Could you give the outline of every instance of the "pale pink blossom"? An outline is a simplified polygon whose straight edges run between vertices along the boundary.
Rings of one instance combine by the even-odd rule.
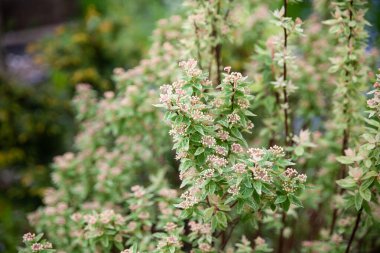
[[[203,136],[202,139],[202,143],[205,147],[209,147],[209,148],[213,147],[216,143],[216,141],[214,137],[210,136]]]
[[[242,174],[246,172],[246,166],[247,168],[246,164],[242,163],[238,163],[234,165],[233,168],[234,171],[239,174]]]
[[[244,151],[243,147],[239,144],[237,143],[233,143],[231,146],[231,148],[232,152],[237,153],[243,153]]]
[[[39,243],[34,243],[31,247],[31,248],[33,252],[37,252],[43,250],[44,248],[43,244]]]
[[[35,239],[35,234],[33,233],[27,233],[23,235],[23,242],[27,242],[31,241]]]

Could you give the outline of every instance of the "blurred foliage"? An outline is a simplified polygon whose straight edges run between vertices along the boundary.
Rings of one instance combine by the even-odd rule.
[[[25,212],[35,209],[40,203],[40,196],[44,188],[49,185],[49,165],[51,158],[65,149],[65,142],[71,139],[69,135],[73,134],[69,104],[64,100],[55,97],[46,85],[41,85],[37,87],[19,86],[3,77],[0,77],[0,191],[5,194],[0,194],[0,253],[5,246],[5,252],[12,252],[16,244],[15,240],[19,240],[16,236],[23,232],[26,225]]]
[[[155,26],[155,21],[167,15],[181,1],[149,0],[134,1],[112,0],[108,1],[90,0],[81,0],[82,15],[72,22],[58,27],[53,35],[42,39],[28,46],[27,51],[33,55],[37,63],[46,66],[48,70],[48,79],[42,84],[31,87],[0,77],[0,139],[1,143],[0,160],[0,191],[5,194],[0,194],[0,252],[15,252],[20,240],[20,236],[27,228],[26,214],[37,208],[41,203],[41,195],[44,189],[51,184],[49,166],[53,157],[67,149],[71,146],[75,130],[69,102],[77,83],[90,83],[96,90],[103,91],[113,89],[113,85],[110,77],[113,69],[119,66],[128,68],[137,64],[150,44],[150,36]]]
[[[150,44],[149,36],[154,27],[155,21],[169,11],[173,3],[162,1],[153,1],[145,0],[137,2],[133,1],[113,0],[109,1],[83,1],[84,15],[83,19],[76,22],[61,26],[56,29],[54,36],[48,37],[29,46],[29,52],[34,53],[37,63],[48,65],[51,70],[52,81],[57,86],[64,89],[68,86],[74,86],[79,83],[89,83],[96,89],[102,91],[113,89],[113,85],[110,79],[105,77],[111,76],[112,70],[116,67],[123,67],[128,68],[137,64],[139,60]]]

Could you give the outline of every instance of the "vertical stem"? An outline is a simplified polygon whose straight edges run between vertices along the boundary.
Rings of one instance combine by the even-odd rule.
[[[235,96],[235,94],[236,89],[235,88],[237,84],[236,83],[235,81],[232,85],[231,83],[232,87],[232,95],[230,99],[231,107],[231,114],[234,110]]]
[[[278,245],[279,245],[278,248],[278,252],[281,253],[283,252],[285,238],[284,237],[284,231],[286,219],[286,213],[284,210],[282,214],[282,218],[281,220],[282,226],[280,231],[280,235]]]
[[[349,253],[350,249],[351,246],[354,240],[355,236],[356,233],[359,226],[360,221],[362,212],[362,208],[358,211],[357,215],[355,225],[352,231],[349,241],[347,245],[347,247],[345,251],[345,253]]]
[[[215,59],[211,60],[209,68],[209,73],[211,76],[212,66],[212,61],[215,61],[216,69],[216,81],[218,86],[221,82],[221,55],[222,45],[219,41],[218,43],[211,47],[210,52],[211,56]],[[212,27],[211,36],[215,41],[213,41],[214,43],[217,39],[218,35],[217,27],[216,26],[217,18],[214,16],[212,20],[211,29]],[[221,0],[219,0],[217,4],[216,16],[217,15],[219,15],[221,10]]]
[[[218,42],[215,47],[214,51],[216,64],[217,78],[217,83],[220,84],[221,82],[221,58],[222,46],[221,42]],[[221,11],[221,0],[218,1],[217,11],[217,15],[219,15]]]
[[[331,221],[330,231],[330,235],[332,235],[334,231],[335,226],[338,214],[338,209],[335,207],[333,211],[332,222]]]
[[[289,113],[288,111],[289,101],[286,87],[287,86],[283,87],[284,105],[285,105],[284,110],[284,120],[285,138],[285,142],[286,146],[291,146],[290,132],[289,125]],[[286,28],[283,28],[284,36],[284,54],[283,75],[283,80],[286,81],[287,79],[287,65],[285,57],[286,57],[287,51],[287,46],[288,34]],[[287,0],[284,0],[284,17],[287,17]]]
[[[348,117],[347,121],[347,125],[345,129],[343,131],[343,138],[342,142],[341,155],[345,155],[345,151],[348,147],[350,135],[350,117]],[[352,39],[353,33],[351,25],[349,28],[349,35],[347,39],[347,48],[348,52],[347,54],[347,58],[350,58],[352,47]],[[346,166],[343,163],[340,169],[338,180],[345,177]],[[350,1],[349,10],[349,18],[350,22],[353,21],[353,14],[352,10],[353,6],[353,0]],[[346,80],[345,80],[347,87],[349,84],[350,73],[348,69],[345,70],[345,71],[345,76]],[[349,109],[347,104],[344,104],[343,113],[345,115],[348,113]],[[348,96],[347,91],[345,94],[345,99]]]
[[[216,72],[217,78],[217,83],[220,84],[221,82],[221,54],[222,44],[220,43],[218,43],[215,47],[214,51],[215,53],[216,68],[217,74]]]
[[[286,146],[290,146],[292,145],[291,136],[290,138],[289,120],[289,116],[288,109],[289,103],[287,91],[286,87],[287,86],[283,87],[283,92],[284,118],[285,140],[285,144]],[[281,225],[282,225],[280,232],[279,240],[278,245],[278,252],[281,253],[283,252],[284,244],[285,240],[284,236],[284,232],[286,221],[286,213],[284,210],[282,213]],[[285,82],[287,79],[287,65],[286,61],[287,47],[288,34],[286,29],[284,26],[283,31],[284,35],[283,54],[284,54],[283,75],[283,81]],[[284,17],[287,17],[287,0],[284,0]]]
[[[221,249],[224,250],[228,242],[229,241],[236,226],[239,223],[240,219],[239,217],[237,218],[231,222],[230,227],[230,231],[226,230],[222,238],[222,242]]]
[[[202,59],[200,49],[200,43],[199,32],[199,28],[196,23],[195,20],[193,23],[195,31],[196,39],[197,54],[199,65],[201,70],[203,70],[202,63]]]
[[[347,121],[347,125],[345,129],[343,131],[343,137],[341,149],[341,155],[345,156],[345,151],[348,147],[349,145],[350,133],[350,117],[348,117]],[[330,235],[332,235],[334,231],[336,222],[338,215],[338,209],[335,207],[333,211],[332,222],[331,221],[330,231]],[[349,28],[349,35],[347,39],[347,40],[348,59],[350,55],[352,48],[352,41],[353,33],[351,25]],[[344,178],[346,173],[346,165],[342,164],[341,164],[339,172],[337,178],[338,180]],[[349,15],[349,20],[352,21],[353,19],[353,10],[352,12],[353,4],[353,0],[349,1],[349,9],[348,7]],[[349,82],[349,79],[350,75],[349,70],[345,70],[346,85],[348,86]],[[347,104],[344,104],[343,112],[343,116],[347,114],[349,109]],[[344,192],[344,188],[339,191],[339,194],[342,194]],[[346,99],[347,97],[347,91],[344,95]],[[338,191],[337,190],[336,185],[335,188],[334,192]]]
[[[277,79],[276,78],[276,74],[274,62],[276,61],[274,59],[275,51],[272,47],[271,52],[271,61],[272,59],[271,66],[271,71],[273,80]],[[276,132],[273,130],[272,129],[271,137],[269,141],[269,146],[271,146],[275,145],[276,139]],[[280,99],[280,95],[278,91],[274,90],[273,94],[276,100],[276,105],[279,106],[281,105]],[[274,111],[273,109],[273,117],[274,119],[277,115],[277,107]],[[271,91],[267,92],[270,93],[270,92]]]

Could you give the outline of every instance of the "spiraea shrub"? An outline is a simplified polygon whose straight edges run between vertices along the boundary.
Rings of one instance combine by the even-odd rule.
[[[71,252],[150,252],[165,253],[236,252],[240,253],[289,252],[378,252],[380,245],[379,239],[380,125],[380,77],[376,70],[377,49],[368,49],[365,13],[368,5],[365,0],[314,1],[314,12],[305,20],[289,16],[289,10],[301,1],[283,1],[272,1],[186,0],[181,14],[159,21],[152,37],[152,47],[145,59],[133,69],[114,69],[115,90],[99,95],[87,84],[79,85],[73,102],[76,108],[79,131],[72,151],[56,158],[52,166],[54,187],[46,191],[44,205],[29,216],[30,221],[39,235],[26,234],[21,252]]]

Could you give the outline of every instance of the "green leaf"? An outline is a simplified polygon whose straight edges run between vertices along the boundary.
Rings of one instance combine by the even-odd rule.
[[[356,181],[354,179],[350,178],[344,178],[346,179],[337,180],[336,183],[343,188],[350,188],[356,186]]]
[[[211,224],[212,230],[215,230],[218,226],[218,221],[216,216],[212,216]]]
[[[180,171],[185,171],[191,167],[193,166],[193,162],[189,159],[183,159],[180,165]]]
[[[165,104],[153,104],[154,107],[161,108],[165,108],[168,106]]]
[[[232,128],[231,131],[233,135],[234,136],[239,139],[243,139],[243,137],[239,130],[235,128]]]
[[[335,34],[339,32],[340,32],[340,27],[338,26],[333,26],[331,27],[330,27],[329,31],[331,34]]]
[[[108,248],[109,244],[109,237],[107,236],[103,236],[101,239],[101,241],[102,245],[106,248]]]
[[[202,127],[198,125],[195,125],[194,127],[196,131],[203,135],[204,135],[204,132]]]
[[[254,210],[258,210],[259,208],[259,206],[254,199],[250,199],[252,200],[245,202]]]
[[[228,205],[224,205],[222,204],[217,206],[219,210],[227,212],[231,210],[230,206]]]
[[[216,215],[216,219],[218,223],[219,226],[220,224],[220,227],[225,228],[227,228],[227,218],[224,212],[217,212]]]
[[[213,215],[214,211],[214,207],[209,207],[211,208],[207,208],[203,213],[204,217],[204,219],[206,222],[210,221]]]
[[[202,154],[204,152],[204,148],[202,147],[198,147],[195,153],[193,154],[196,156]]]
[[[122,243],[115,241],[114,242],[114,243],[117,249],[121,251],[125,248],[124,247]]]
[[[371,185],[372,183],[375,179],[374,178],[370,178],[366,180],[362,180],[362,184],[360,186],[359,191],[360,189],[363,190],[368,189]]]
[[[338,156],[340,157],[336,157],[336,160],[341,163],[344,164],[352,164],[354,162],[353,159],[353,158],[345,156]]]
[[[285,211],[286,213],[288,211],[290,206],[290,202],[288,198],[287,198],[285,202],[282,203],[282,207]]]
[[[329,73],[334,73],[338,71],[340,67],[339,65],[335,65],[331,66],[328,70]]]
[[[182,141],[180,146],[181,148],[182,149],[186,151],[189,149],[189,138],[184,138],[183,141]]]
[[[350,27],[355,27],[356,25],[356,21],[353,20],[349,22],[348,25]]]
[[[133,253],[137,253],[138,249],[138,248],[137,244],[134,244],[132,248]]]
[[[371,199],[371,193],[369,189],[366,189],[362,190],[364,189],[359,189],[360,196],[364,199],[369,202]]]
[[[371,150],[375,148],[376,146],[377,145],[368,143],[367,145],[366,143],[366,148],[367,150]]]
[[[214,194],[217,186],[215,182],[211,181],[205,186],[206,192],[206,196]]]
[[[191,217],[192,213],[193,215],[193,210],[192,208],[188,208],[188,209],[183,210],[181,213],[180,217],[184,219]]]
[[[366,168],[370,168],[372,164],[372,161],[368,159],[364,161],[364,164]]]
[[[238,214],[239,212],[239,214],[243,212],[244,205],[244,201],[240,200],[238,200],[238,202],[236,206],[237,212]]]
[[[252,116],[250,117],[258,116],[254,114],[250,111],[249,110],[245,110],[244,113],[246,116]]]
[[[340,22],[339,20],[335,19],[331,19],[323,21],[322,22],[323,24],[328,25],[334,25]]]
[[[295,155],[300,156],[302,156],[304,153],[304,148],[301,146],[297,146],[299,147],[296,147],[294,151]]]
[[[255,181],[254,180],[253,185],[258,194],[261,195],[262,183],[259,181]]]
[[[366,173],[361,179],[361,180],[365,180],[372,177],[375,177],[379,174],[374,171],[370,171]]]
[[[365,120],[367,124],[374,126],[377,128],[380,128],[380,122],[377,121],[372,119],[368,119],[366,118]]]
[[[274,203],[274,204],[278,205],[276,204],[280,204],[286,201],[287,200],[287,196],[283,195],[281,195],[277,197]]]
[[[196,161],[199,166],[202,166],[206,161],[207,157],[205,152],[201,154],[196,157]]]
[[[360,194],[357,193],[355,196],[355,207],[357,211],[359,211],[362,205],[363,200]]]
[[[219,120],[218,123],[226,127],[228,127],[228,124],[226,120]]]
[[[303,206],[300,200],[295,196],[291,195],[290,198],[291,199],[291,203],[298,207],[304,208],[303,207]]]
[[[37,242],[42,238],[44,234],[42,233],[38,234],[35,238],[34,241]]]

